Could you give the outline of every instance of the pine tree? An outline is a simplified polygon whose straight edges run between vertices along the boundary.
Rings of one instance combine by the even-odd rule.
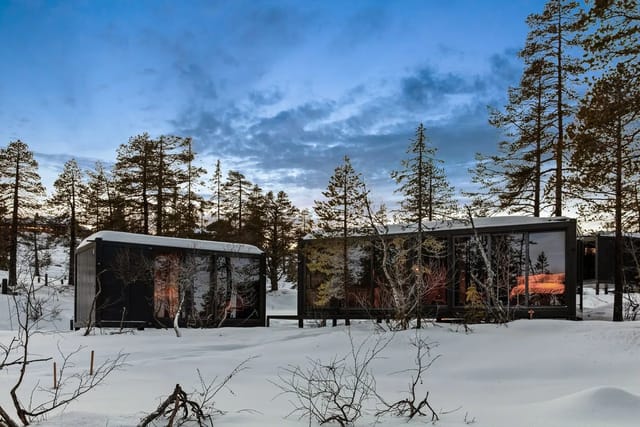
[[[56,211],[58,216],[62,219],[68,218],[68,248],[69,258],[68,283],[74,283],[75,269],[75,249],[77,244],[78,218],[78,211],[80,195],[85,193],[86,189],[81,171],[75,159],[71,159],[65,163],[62,171],[54,183],[54,193],[49,200],[49,204]]]
[[[186,138],[181,158],[184,171],[183,175],[184,179],[183,181],[185,205],[183,220],[181,224],[181,236],[186,237],[193,237],[195,229],[199,229],[202,233],[202,228],[200,219],[205,209],[206,202],[203,197],[196,192],[197,188],[205,185],[201,178],[208,172],[203,168],[194,164],[196,154],[193,149],[193,142],[191,138]]]
[[[103,230],[126,231],[126,226],[124,223],[124,218],[120,215],[119,202],[120,198],[115,189],[112,175],[105,168],[101,161],[97,161],[94,166],[94,169],[86,171],[87,180],[85,194],[81,196],[82,204],[86,214],[87,223],[94,231]]]
[[[240,235],[240,241],[249,244],[262,248],[264,247],[265,220],[266,214],[266,200],[261,188],[254,184],[248,196],[245,206],[245,224]]]
[[[207,173],[205,169],[194,164],[195,155],[192,138],[170,137],[174,144],[171,152],[165,153],[164,175],[169,185],[165,185],[167,191],[171,191],[173,195],[172,209],[170,213],[165,209],[157,214],[165,213],[171,220],[171,226],[164,227],[163,234],[181,237],[193,237],[196,230],[199,226],[199,212],[204,201],[202,197],[196,193],[196,189],[204,184],[200,178]]]
[[[44,194],[44,190],[38,171],[38,163],[34,158],[33,153],[24,142],[17,140],[9,143],[7,147],[0,150],[0,200],[8,202],[6,206],[10,215],[9,244],[9,286],[17,286],[17,254],[19,225],[23,217],[34,216]]]
[[[295,227],[294,226],[298,211],[289,199],[288,195],[284,191],[280,191],[274,196],[273,192],[269,191],[266,195],[265,212],[264,245],[267,261],[267,274],[269,278],[272,292],[278,290],[278,282],[286,273],[285,265],[286,259],[292,255],[292,248],[296,241]]]
[[[391,173],[391,176],[399,186],[394,192],[401,193],[404,197],[400,204],[399,219],[416,225],[421,232],[423,221],[430,221],[446,219],[451,217],[457,209],[457,205],[453,188],[449,183],[443,168],[437,166],[443,162],[436,158],[437,148],[429,145],[423,124],[419,124],[415,132],[415,136],[406,152],[411,156],[401,162],[402,169]]]
[[[221,208],[222,194],[222,178],[221,163],[219,159],[216,162],[215,169],[212,180],[212,192],[211,201],[215,209],[213,215],[215,221],[220,221],[222,212]]]
[[[579,17],[579,6],[577,2],[572,0],[548,0],[542,13],[529,15],[527,21],[530,30],[524,47],[519,54],[527,64],[532,64],[537,60],[550,62],[542,68],[543,72],[548,68],[550,72],[544,77],[552,89],[543,96],[554,103],[548,111],[553,119],[556,137],[553,142],[552,154],[555,165],[555,169],[548,182],[552,189],[554,203],[553,216],[562,216],[564,184],[564,159],[567,154],[567,144],[565,138],[565,127],[573,112],[572,102],[577,98],[571,84],[572,80],[582,73],[583,69],[578,60],[569,54],[571,50],[570,45],[574,44],[575,33]]]
[[[113,172],[116,182],[116,189],[118,194],[125,196],[123,208],[128,230],[145,234],[150,234],[150,221],[152,206],[151,195],[155,170],[155,143],[146,132],[129,139],[128,143],[120,145],[117,152],[117,159]],[[143,221],[141,227],[139,221]]]
[[[233,227],[233,232],[237,235],[241,235],[244,227],[246,211],[246,204],[253,184],[248,180],[239,171],[229,171],[225,182],[222,187],[222,198],[223,204],[222,209],[226,218]]]
[[[593,213],[592,219],[613,220],[615,231],[615,267],[614,280],[615,284],[613,321],[622,321],[623,265],[624,244],[623,239],[623,216],[625,212],[637,210],[634,200],[636,185],[640,177],[640,168],[638,160],[640,156],[640,88],[634,81],[636,74],[623,63],[619,63],[615,69],[607,73],[596,82],[581,102],[575,126],[569,129],[575,145],[575,150],[571,160],[574,168],[581,173],[574,176],[571,182],[587,208],[580,209],[582,214]]]
[[[423,234],[424,220],[432,221],[436,219],[444,219],[451,216],[457,209],[457,205],[454,198],[454,189],[448,182],[443,168],[437,166],[441,161],[436,158],[437,148],[428,145],[424,127],[421,122],[415,132],[415,137],[411,142],[407,151],[410,157],[402,161],[402,169],[392,172],[391,176],[399,186],[395,192],[400,193],[405,197],[400,204],[401,208],[399,218],[405,222],[415,225],[417,230],[415,249],[415,257],[416,267],[414,271],[415,287],[416,293],[410,296],[416,301],[417,318],[420,323],[420,297],[424,289],[423,248],[424,241]]]
[[[154,143],[154,156],[152,166],[152,190],[155,194],[155,231],[157,235],[178,234],[184,234],[184,227],[180,226],[181,216],[188,217],[187,222],[193,223],[193,207],[185,203],[178,203],[176,197],[180,197],[180,186],[187,182],[190,188],[192,182],[190,174],[195,170],[190,166],[194,156],[191,150],[191,138],[185,138],[169,135],[161,135]],[[176,221],[169,231],[165,229],[165,220],[172,212]],[[169,204],[167,199],[173,196],[173,212],[168,209]],[[194,195],[189,187],[187,199]],[[177,209],[185,209],[184,213]],[[188,166],[186,171],[184,165]]]
[[[539,217],[545,208],[554,203],[554,196],[545,190],[549,175],[555,170],[547,166],[554,161],[554,142],[555,138],[553,113],[554,103],[552,99],[553,89],[553,64],[545,59],[535,58],[531,61],[525,57],[527,64],[518,87],[509,88],[509,101],[503,111],[495,110],[491,111],[489,123],[502,130],[507,138],[498,144],[498,154],[487,156],[480,153],[476,154],[476,166],[471,170],[473,182],[479,185],[481,191],[465,193],[477,203],[494,210],[528,214]]]
[[[342,281],[343,291],[339,294],[344,296],[350,280],[348,257],[348,237],[361,231],[366,223],[364,213],[366,199],[368,195],[360,174],[355,172],[348,156],[345,156],[343,165],[337,167],[330,178],[327,190],[322,192],[325,200],[314,202],[314,208],[318,221],[318,225],[325,235],[340,237],[342,245]],[[331,281],[335,285],[337,281]]]
[[[549,274],[550,272],[549,267],[550,267],[548,258],[547,257],[545,252],[541,251],[536,260],[536,262],[534,266],[534,274]]]

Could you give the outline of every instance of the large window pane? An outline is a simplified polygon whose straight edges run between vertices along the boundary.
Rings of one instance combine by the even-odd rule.
[[[177,254],[168,253],[166,254],[159,254],[155,256],[153,264],[154,298],[154,317],[157,319],[170,319],[174,317],[179,307],[179,289],[180,259]]]
[[[310,242],[305,245],[304,254],[306,261],[305,304],[307,308],[312,310],[317,308],[340,307],[344,298],[343,261],[342,243],[336,240],[316,240]]]
[[[503,307],[508,308],[525,304],[525,298],[518,298],[517,294],[512,295],[514,289],[518,284],[520,279],[524,278],[526,273],[526,235],[521,233],[513,233],[509,234],[491,235],[491,256],[492,268],[495,274],[494,281],[494,292],[495,298]]]
[[[468,236],[462,237],[456,237],[454,240],[455,262],[454,303],[457,306],[464,306],[472,302],[467,300],[476,295],[483,300],[487,297],[484,291],[485,287],[488,282],[488,273],[485,262],[483,258],[481,248],[488,254],[490,238],[486,235],[480,235],[472,238]]]
[[[554,306],[565,305],[565,233],[561,231],[551,232],[529,233],[529,274],[527,280],[524,284],[528,292],[530,306]]]

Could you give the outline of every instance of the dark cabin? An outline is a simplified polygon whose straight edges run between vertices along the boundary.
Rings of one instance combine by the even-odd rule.
[[[614,287],[615,265],[615,236],[613,232],[601,232],[581,238],[584,246],[584,256],[583,260],[584,270],[584,280],[595,286],[597,293],[602,287],[605,292]],[[624,290],[637,292],[640,288],[640,234],[634,233],[624,233],[623,238],[623,270]]]
[[[254,245],[154,236],[108,231],[100,231],[81,241],[76,252],[76,273],[74,327],[79,328],[92,324],[97,327],[171,327],[175,316],[179,311],[179,325],[188,327],[265,326],[265,254]]]
[[[421,317],[439,319],[464,317],[469,308],[471,287],[482,299],[487,289],[481,289],[480,282],[487,283],[488,273],[482,251],[490,261],[494,276],[491,292],[512,318],[577,318],[576,307],[577,274],[576,221],[569,218],[495,217],[475,219],[473,228],[470,221],[459,220],[429,223],[424,225],[422,266],[424,288],[421,292],[419,305]],[[401,248],[415,247],[416,231],[406,226],[390,226],[382,236],[370,235],[351,236],[347,240],[347,269],[344,268],[344,240],[340,238],[309,236],[299,242],[298,313],[299,319],[314,319],[387,318],[393,315],[393,303],[386,277],[381,268],[384,253],[381,238],[386,240],[388,257],[402,257],[401,270],[418,269],[416,255]]]

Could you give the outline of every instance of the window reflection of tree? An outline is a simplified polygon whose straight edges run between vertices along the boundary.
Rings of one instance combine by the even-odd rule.
[[[347,284],[347,295],[346,300],[347,307],[362,307],[369,308],[372,304],[372,246],[371,242],[363,240],[357,240],[349,243],[347,254],[349,265],[348,269],[349,273],[349,280]]]
[[[454,240],[455,250],[455,260],[456,264],[455,268],[456,282],[455,304],[461,307],[465,305],[467,289],[472,286],[475,286],[480,296],[484,300],[486,296],[483,287],[487,283],[488,273],[477,242],[469,237],[464,237],[459,237]],[[478,237],[479,244],[483,245],[490,258],[491,256],[489,245],[489,236],[480,234]]]
[[[522,305],[526,301],[516,299],[514,300],[510,298],[510,294],[513,287],[517,285],[518,279],[525,276],[525,252],[526,244],[525,235],[521,233],[512,233],[514,234],[491,235],[491,252],[492,266],[495,276],[495,291],[497,299],[506,307],[513,305]]]
[[[233,257],[229,259],[229,269],[231,280],[231,285],[226,308],[228,318],[234,319],[239,318],[244,319],[257,316],[257,302],[260,266],[259,261],[255,259]]]
[[[305,245],[304,254],[306,261],[306,274],[309,278],[306,289],[306,299],[305,303],[308,309],[312,309],[339,305],[344,298],[344,287],[342,277],[343,271],[342,267],[343,263],[341,246],[334,240],[318,240],[309,242]]]
[[[210,287],[211,273],[211,256],[205,255],[190,254],[182,262],[180,277],[180,286],[185,298],[181,315],[189,326],[203,326],[207,324],[202,315],[203,311],[202,308],[206,305],[207,295]]]
[[[178,281],[180,270],[180,260],[178,255],[174,254],[159,254],[154,257],[154,316],[159,319],[173,318],[178,310],[179,302],[179,286]]]

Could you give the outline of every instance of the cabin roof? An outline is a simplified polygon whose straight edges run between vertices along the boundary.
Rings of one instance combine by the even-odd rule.
[[[484,230],[494,228],[501,228],[515,226],[521,226],[558,223],[565,223],[573,220],[572,218],[564,217],[539,217],[517,216],[498,216],[492,217],[473,218],[475,228]],[[427,233],[433,231],[459,230],[472,229],[469,219],[453,219],[451,220],[435,221],[423,223],[423,232]],[[388,224],[386,230],[380,230],[385,234],[400,234],[417,232],[417,224]],[[308,234],[304,239],[314,239],[323,236]],[[364,235],[361,233],[354,235]]]
[[[78,250],[99,238],[107,242],[113,242],[164,247],[171,247],[200,250],[250,254],[262,254],[263,252],[258,248],[252,245],[236,243],[211,241],[202,240],[148,235],[104,230],[94,233],[86,238],[79,244]]]

